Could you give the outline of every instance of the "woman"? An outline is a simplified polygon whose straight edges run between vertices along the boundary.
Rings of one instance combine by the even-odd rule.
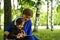
[[[31,26],[32,28],[32,23],[30,19],[31,18],[33,17],[33,11],[30,9],[28,8],[24,10],[22,14],[22,18],[23,17],[25,21],[24,28],[23,28],[26,34],[30,36],[30,38],[28,39],[27,40],[31,39],[29,40],[39,40],[39,39],[32,35],[32,30]],[[11,30],[12,26],[14,25],[14,21],[12,21],[7,27],[5,30],[5,35],[8,35],[10,33],[7,31]]]

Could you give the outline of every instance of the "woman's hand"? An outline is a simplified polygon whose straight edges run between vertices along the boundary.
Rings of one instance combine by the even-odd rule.
[[[8,36],[9,32],[7,30],[6,32],[5,30],[4,35]]]

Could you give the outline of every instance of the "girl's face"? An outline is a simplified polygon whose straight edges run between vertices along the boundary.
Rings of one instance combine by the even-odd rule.
[[[23,21],[20,25],[17,25],[17,28],[21,29],[22,27],[23,29],[24,23]]]
[[[25,21],[26,21],[30,20],[31,16],[28,16],[23,14],[23,17]]]

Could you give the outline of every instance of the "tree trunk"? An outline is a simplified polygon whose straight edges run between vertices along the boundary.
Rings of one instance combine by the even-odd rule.
[[[11,18],[11,0],[4,0],[4,30],[6,28],[9,23],[10,23],[12,19]]]
[[[49,20],[50,22],[49,17],[49,0],[47,0],[47,29],[49,29]]]
[[[1,13],[0,15],[0,30],[1,28]]]
[[[53,0],[51,0],[51,31],[53,31],[53,26],[54,24],[53,20],[54,22],[54,16],[53,18],[54,14],[53,5]]]
[[[1,28],[1,11],[0,13],[0,30]],[[1,9],[1,1],[3,0],[0,0],[0,11]]]
[[[37,32],[38,31],[38,27],[39,21],[40,9],[40,0],[38,0],[37,2],[37,6],[36,17],[35,19],[34,30],[32,31]]]
[[[1,13],[0,15],[0,30],[1,28]]]

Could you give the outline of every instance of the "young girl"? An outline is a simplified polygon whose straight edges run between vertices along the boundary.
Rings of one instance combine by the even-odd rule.
[[[10,39],[15,40],[23,40],[25,35],[25,33],[23,29],[24,22],[23,18],[19,18],[15,21],[16,23],[9,32],[8,37],[7,35],[7,39],[12,40]]]

